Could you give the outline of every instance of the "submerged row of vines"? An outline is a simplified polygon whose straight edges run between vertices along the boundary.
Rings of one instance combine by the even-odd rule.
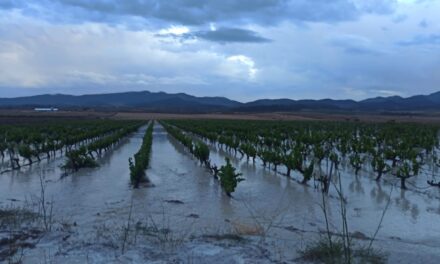
[[[141,126],[146,125],[144,121],[89,120],[82,121],[77,120],[68,120],[58,122],[50,121],[34,124],[0,125],[0,145],[1,167],[5,168],[3,172],[6,172],[39,162],[43,159],[50,159],[60,155],[65,155],[65,161],[62,167],[65,171],[62,175],[66,176],[68,171],[75,172],[83,168],[94,167],[98,166],[98,158],[111,149],[129,135],[138,130]],[[134,186],[138,186],[140,182],[146,180],[145,173],[149,163],[153,138],[153,130],[154,122],[151,121],[145,133],[141,147],[134,157],[129,159],[130,180]]]
[[[97,165],[96,158],[100,156],[105,151],[106,151],[115,145],[120,142],[120,140],[139,129],[142,124],[138,122],[121,128],[115,131],[101,137],[93,141],[88,144],[81,145],[78,149],[71,150],[66,153],[66,161],[63,167],[66,169],[70,169],[74,171],[77,171],[82,168],[89,167],[96,167]]]
[[[76,121],[71,121],[47,121],[35,124],[0,125],[0,155],[2,159],[2,166],[8,168],[7,170],[15,169],[41,161],[43,159],[50,159],[58,155],[69,153],[82,146],[90,144],[99,140],[104,137],[121,130],[125,127],[137,126],[141,123],[137,121],[94,120]],[[97,144],[94,148],[98,149],[103,148]]]
[[[134,158],[129,158],[130,179],[132,184],[136,187],[143,181],[147,181],[145,170],[148,168],[149,164],[153,138],[153,132],[154,122],[152,121],[149,125],[144,135],[141,147],[138,152],[134,156]]]
[[[294,122],[282,121],[243,121],[221,120],[172,120],[170,124],[200,136],[215,144],[243,157],[254,162],[256,158],[260,159],[264,167],[270,167],[276,171],[280,165],[285,166],[288,177],[294,171],[303,176],[301,182],[305,184],[313,178],[323,183],[323,189],[327,191],[333,174],[342,167],[350,168],[356,176],[362,172],[374,171],[378,181],[385,175],[390,175],[398,178],[403,189],[407,188],[406,183],[407,179],[420,175],[423,170],[435,170],[440,167],[439,152],[438,127],[431,125],[387,123],[335,122],[324,122],[298,121]],[[435,178],[427,183],[435,184]]]
[[[161,122],[162,125],[169,134],[176,139],[186,147],[189,151],[200,163],[202,165],[209,169],[214,176],[214,178],[219,180],[222,188],[229,197],[235,190],[239,182],[245,180],[241,176],[242,174],[236,171],[236,167],[235,169],[228,158],[225,159],[226,164],[219,168],[215,165],[211,164],[210,158],[210,152],[209,148],[207,144],[200,140],[194,139],[180,129],[176,127],[165,122]]]

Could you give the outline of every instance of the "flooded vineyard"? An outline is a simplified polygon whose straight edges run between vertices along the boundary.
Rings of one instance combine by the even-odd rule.
[[[126,121],[101,121],[71,124],[69,130],[53,124],[31,129],[25,126],[2,127],[0,133],[3,137],[0,183],[0,262],[11,263],[289,263],[328,262],[319,255],[328,246],[340,249],[342,256],[332,256],[344,264],[349,259],[355,263],[437,263],[440,256],[440,195],[437,154],[439,145],[436,127],[407,125],[405,130],[398,124],[329,123],[324,122],[208,121],[173,120],[144,122]]]

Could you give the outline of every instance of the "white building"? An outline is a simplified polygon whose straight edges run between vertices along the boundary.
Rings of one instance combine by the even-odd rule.
[[[60,109],[52,107],[50,108],[35,108],[34,111],[39,112],[56,112]]]

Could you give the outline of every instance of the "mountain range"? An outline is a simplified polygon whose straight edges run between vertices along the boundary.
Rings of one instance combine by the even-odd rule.
[[[269,99],[263,99],[245,103],[236,101],[223,97],[198,97],[182,93],[173,93],[141,91],[139,92],[129,92],[102,94],[92,94],[79,96],[60,94],[47,94],[27,97],[5,98],[0,98],[0,108],[23,108],[46,107],[56,107],[62,109],[81,109],[114,110],[165,112],[202,112],[206,113],[213,112],[285,112],[309,110],[314,111],[351,111],[372,112],[395,111],[399,112],[414,111],[440,111],[440,92],[433,93],[428,95],[418,95],[405,98],[399,96],[377,97],[360,101],[350,100],[335,100],[331,99],[313,100]]]

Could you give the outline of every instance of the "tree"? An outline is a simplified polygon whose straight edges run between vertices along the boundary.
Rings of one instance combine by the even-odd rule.
[[[219,172],[220,182],[222,187],[225,191],[228,196],[231,196],[231,193],[233,193],[239,182],[243,181],[244,179],[240,177],[242,174],[236,172],[236,168],[232,166],[229,158],[226,158],[226,165],[225,165],[221,167]]]

